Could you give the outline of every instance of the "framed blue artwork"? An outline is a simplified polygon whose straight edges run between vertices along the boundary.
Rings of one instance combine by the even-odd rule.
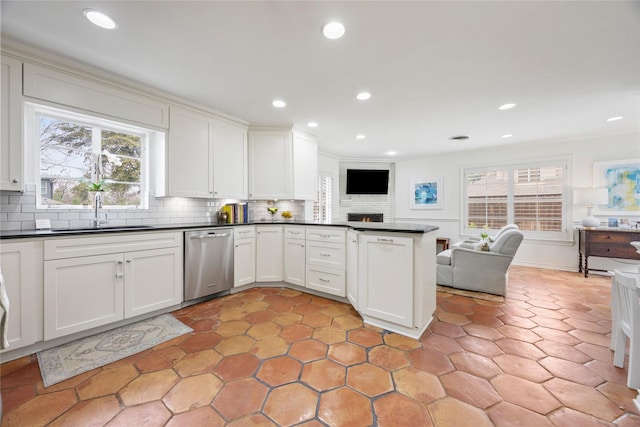
[[[443,177],[428,177],[426,178],[418,178],[410,180],[410,192],[409,196],[411,209],[443,209]]]
[[[597,206],[598,212],[604,214],[612,214],[624,216],[640,216],[640,159],[631,159],[618,161],[594,162],[593,167],[594,188],[607,188],[608,192],[608,201],[607,205]]]

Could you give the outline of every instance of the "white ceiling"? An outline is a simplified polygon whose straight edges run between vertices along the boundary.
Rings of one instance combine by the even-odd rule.
[[[468,1],[359,1],[233,2],[207,1],[1,1],[2,36],[27,44],[35,45],[213,108],[256,124],[306,126],[307,121],[317,121],[320,150],[345,158],[389,159],[385,152],[395,150],[397,159],[486,146],[640,132],[640,1],[516,1],[508,2]],[[101,30],[86,21],[81,11],[89,6],[107,12],[117,20],[119,27],[116,31]],[[347,26],[344,38],[330,41],[321,36],[321,25],[336,18]],[[373,93],[369,102],[357,101],[355,95],[364,89]],[[283,98],[289,105],[280,111],[271,106],[273,98]],[[453,142],[447,138],[461,133],[472,136],[465,142]],[[517,108],[498,112],[498,105],[515,101]],[[605,122],[611,116],[624,116],[624,120]],[[363,142],[354,138],[359,132],[367,136]],[[507,133],[514,135],[509,140],[500,137]]]

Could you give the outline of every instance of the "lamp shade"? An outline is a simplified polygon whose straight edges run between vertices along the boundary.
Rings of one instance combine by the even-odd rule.
[[[589,206],[604,205],[608,204],[608,189],[604,188],[580,188],[574,190],[574,204],[580,206]]]

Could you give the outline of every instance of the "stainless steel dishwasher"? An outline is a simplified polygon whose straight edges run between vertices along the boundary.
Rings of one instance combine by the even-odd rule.
[[[233,268],[234,261],[233,256],[233,228],[210,228],[185,232],[185,263],[184,267],[185,277],[184,300],[188,301],[218,293],[232,288],[234,279]]]

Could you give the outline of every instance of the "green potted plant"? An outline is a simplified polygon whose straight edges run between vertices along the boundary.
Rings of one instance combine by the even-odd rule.
[[[94,192],[105,191],[105,182],[103,181],[99,181],[101,182],[94,183],[90,183],[89,186],[89,191]]]

